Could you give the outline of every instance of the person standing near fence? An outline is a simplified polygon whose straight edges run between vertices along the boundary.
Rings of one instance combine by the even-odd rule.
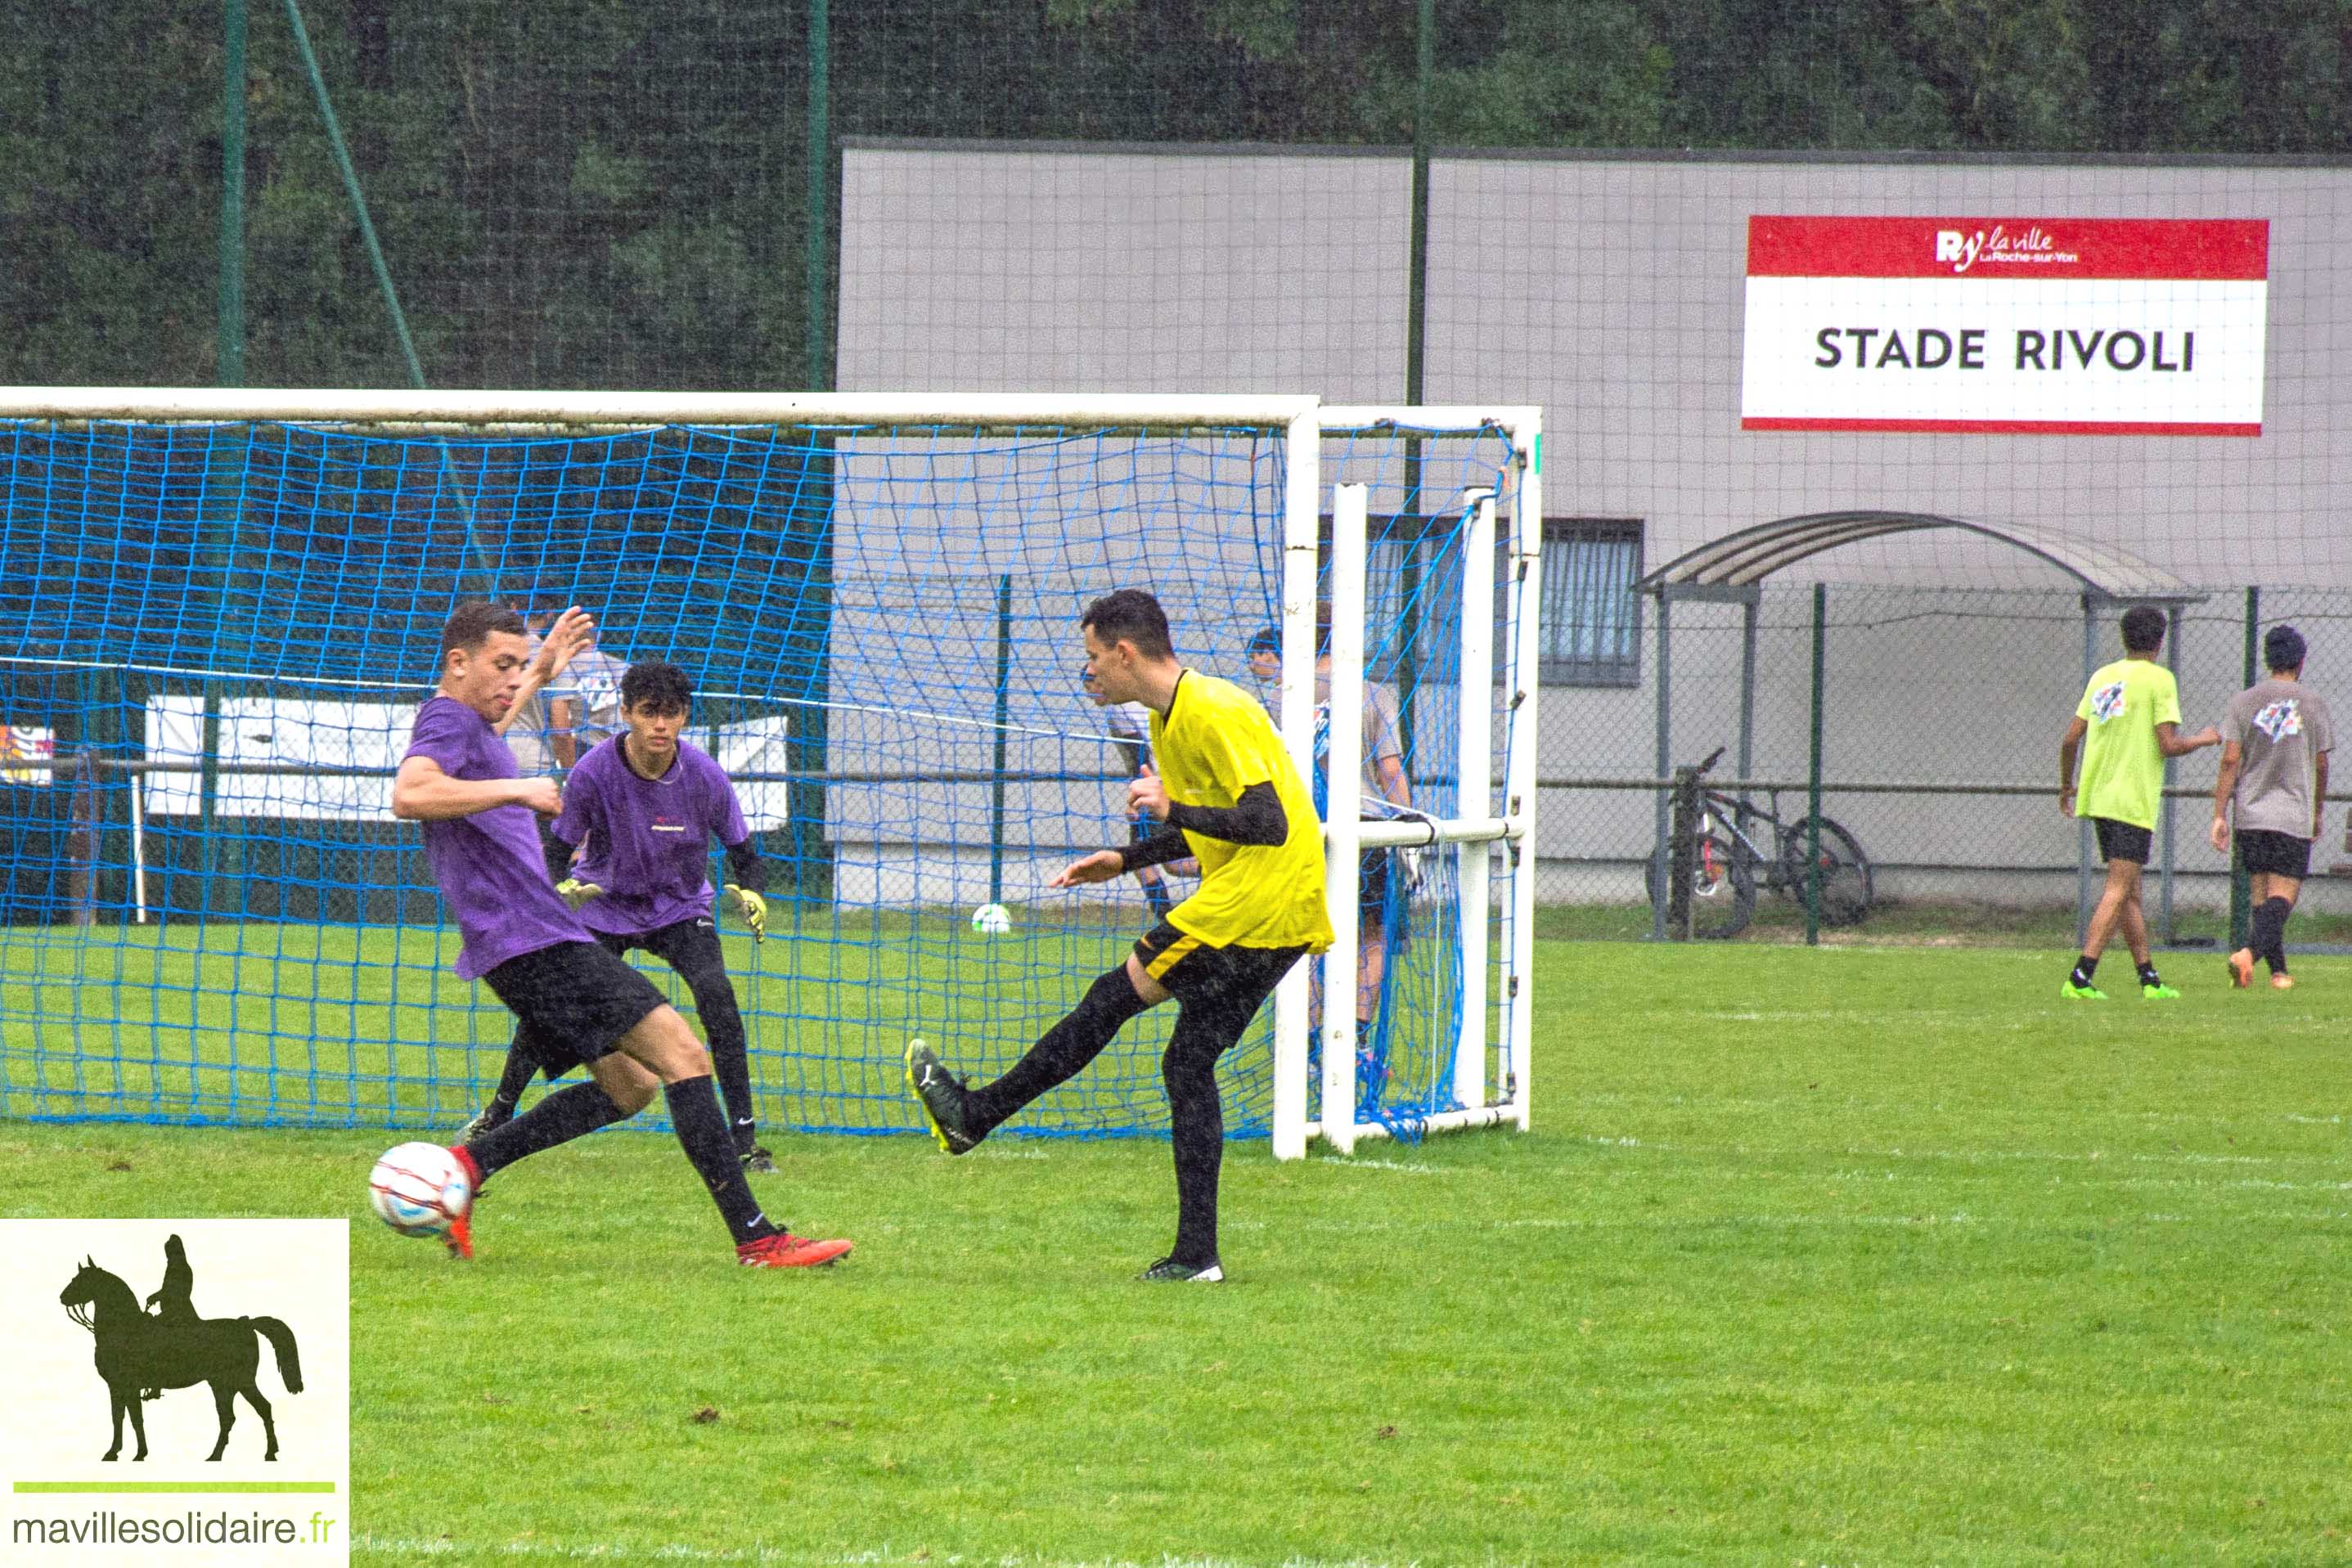
[[[2134,606],[2121,619],[2125,657],[2095,672],[2061,744],[2059,803],[2062,813],[2092,821],[2106,867],[2106,884],[2090,921],[2083,950],[2061,990],[2066,999],[2105,1000],[2093,981],[2102,952],[2119,926],[2134,958],[2144,999],[2178,999],[2179,991],[2164,984],[2153,965],[2142,903],[2142,880],[2162,799],[2164,761],[2220,743],[2219,731],[2211,727],[2183,739],[2176,679],[2157,659],[2167,629],[2164,613],[2151,606]],[[2078,801],[2075,764],[2078,746],[2083,748]]]
[[[2231,982],[2239,989],[2251,986],[2257,956],[2267,964],[2274,989],[2293,987],[2283,944],[2284,928],[2309,868],[2310,852],[2320,829],[2333,740],[2332,719],[2325,700],[2300,682],[2306,653],[2305,641],[2292,625],[2273,625],[2263,638],[2268,677],[2231,699],[2221,727],[2224,747],[2215,789],[2210,841],[2216,851],[2229,852],[2233,835],[2229,808],[2234,800],[2237,857],[2251,875],[2253,904],[2250,943],[2228,956]]]
[[[549,687],[551,748],[557,761],[567,772],[599,744],[623,729],[621,685],[628,668],[626,662],[603,652],[593,640],[570,664],[560,685]]]
[[[1376,1084],[1385,1072],[1372,1048],[1388,960],[1410,936],[1409,895],[1418,888],[1419,862],[1408,852],[1373,847],[1360,852],[1359,876],[1359,933],[1356,1011],[1360,1048],[1368,1083]],[[1392,690],[1367,678],[1362,686],[1360,759],[1361,798],[1354,804],[1360,818],[1388,821],[1413,810],[1399,701]],[[1308,780],[1319,815],[1328,821],[1328,765],[1331,743],[1329,721],[1332,676],[1329,604],[1318,604],[1314,766]],[[1269,624],[1254,634],[1244,650],[1252,675],[1271,694],[1279,688],[1283,670],[1280,627]],[[1315,1018],[1320,1017],[1319,981]],[[1391,874],[1402,860],[1403,875]]]

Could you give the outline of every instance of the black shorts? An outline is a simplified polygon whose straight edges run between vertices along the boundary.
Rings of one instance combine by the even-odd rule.
[[[2308,877],[2312,841],[2274,831],[2243,830],[2235,835],[2240,861],[2248,873],[2285,876],[2300,881]]]
[[[627,934],[593,933],[598,945],[617,956],[637,948],[659,957],[690,983],[706,977],[725,977],[724,955],[712,918],[689,918],[646,932]]]
[[[604,946],[593,942],[567,942],[517,956],[490,969],[482,978],[520,1021],[513,1042],[551,1079],[612,1053],[620,1039],[667,1001],[648,978]]]
[[[1307,950],[1303,945],[1275,948],[1212,946],[1162,921],[1135,943],[1135,955],[1148,974],[1181,1002],[1214,1001],[1239,1004],[1253,1012]]]
[[[2103,818],[2093,818],[2101,857],[2105,862],[2124,861],[2145,866],[2151,858],[2153,837],[2152,829]]]
[[[1393,873],[1396,855],[1387,848],[1363,852],[1360,862],[1359,924],[1360,930],[1381,926],[1391,938],[1402,939],[1409,935],[1409,903]],[[1399,895],[1391,903],[1392,887]]]

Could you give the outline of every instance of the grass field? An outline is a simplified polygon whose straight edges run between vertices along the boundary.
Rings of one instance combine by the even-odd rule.
[[[1260,1145],[1236,1145],[1226,1166],[1224,1289],[1144,1288],[1127,1277],[1163,1249],[1173,1217],[1165,1144],[1003,1140],[957,1161],[914,1139],[790,1139],[762,1192],[795,1225],[860,1243],[840,1270],[804,1278],[734,1270],[715,1218],[668,1139],[610,1133],[509,1172],[486,1204],[472,1268],[366,1223],[353,1228],[355,1561],[857,1563],[2297,1563],[2351,1561],[2351,1183],[2343,1070],[2352,962],[2306,959],[2294,993],[2228,992],[2218,960],[2170,961],[2181,1003],[2060,1004],[2058,952],[1557,944],[1539,948],[1536,1134],[1471,1134],[1276,1166]],[[10,1215],[356,1214],[378,1134],[186,1131],[0,1122],[0,1208]]]

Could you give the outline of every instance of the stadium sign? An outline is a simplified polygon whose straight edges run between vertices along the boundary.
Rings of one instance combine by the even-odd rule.
[[[2269,226],[2267,220],[1753,216],[1749,217],[1741,416],[1746,430],[2258,435],[2262,430]]]

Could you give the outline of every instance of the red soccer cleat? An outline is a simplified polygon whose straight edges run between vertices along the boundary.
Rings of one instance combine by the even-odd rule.
[[[2235,988],[2247,988],[2252,984],[2254,959],[2250,950],[2242,948],[2228,955],[2226,959],[2231,986]]]
[[[453,1147],[450,1151],[466,1174],[467,1180],[467,1199],[461,1211],[452,1216],[452,1221],[445,1243],[453,1256],[468,1260],[474,1258],[469,1220],[474,1199],[484,1180],[478,1160],[463,1145]]]
[[[829,1265],[849,1253],[854,1244],[846,1239],[810,1239],[782,1231],[738,1245],[737,1253],[740,1265],[751,1268],[789,1268]]]

